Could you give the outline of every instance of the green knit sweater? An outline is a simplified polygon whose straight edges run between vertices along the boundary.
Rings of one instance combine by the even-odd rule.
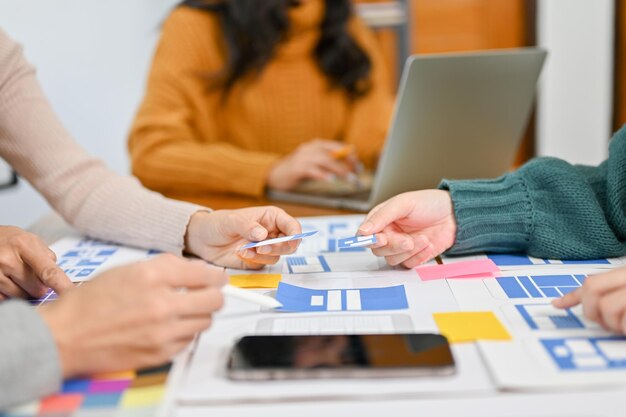
[[[536,158],[516,171],[493,180],[472,180],[454,181],[444,180],[439,187],[450,191],[458,226],[455,244],[447,253],[454,255],[475,252],[524,252],[537,257],[560,259],[585,259],[620,256],[626,254],[626,126],[616,133],[609,146],[609,158],[597,167],[573,165],[555,158]]]

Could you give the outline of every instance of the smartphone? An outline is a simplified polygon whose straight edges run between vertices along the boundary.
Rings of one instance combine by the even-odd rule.
[[[321,378],[380,378],[448,375],[455,373],[455,365],[448,341],[444,336],[436,334],[369,334],[343,335],[286,335],[246,336],[238,340],[230,352],[227,365],[228,378],[235,380],[306,379]]]

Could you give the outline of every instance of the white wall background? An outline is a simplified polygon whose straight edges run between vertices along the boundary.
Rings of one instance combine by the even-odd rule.
[[[88,151],[104,159],[111,168],[120,173],[127,173],[129,169],[126,144],[127,133],[137,107],[143,95],[144,83],[155,43],[158,38],[160,24],[178,0],[0,0],[0,27],[23,44],[27,58],[38,68],[39,78],[53,106],[68,129]],[[0,192],[0,224],[11,224],[25,227],[50,210],[46,203],[24,180],[18,188]]]
[[[607,143],[612,133],[613,68],[614,17],[615,19],[614,0],[538,0],[538,43],[550,52],[541,78],[537,119],[537,154],[544,156],[556,156],[574,163],[594,165],[605,159],[608,153]]]

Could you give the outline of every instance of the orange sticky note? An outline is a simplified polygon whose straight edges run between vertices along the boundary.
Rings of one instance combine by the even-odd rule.
[[[426,281],[444,279],[458,279],[484,277],[494,277],[494,274],[500,270],[491,259],[484,259],[482,260],[464,261],[441,265],[427,266],[419,267],[415,269],[422,281]]]
[[[277,288],[279,283],[282,278],[282,274],[248,274],[244,275],[230,275],[230,284],[236,287],[243,288]]]
[[[511,340],[511,336],[494,313],[490,311],[484,311],[480,312],[456,312],[434,313],[433,317],[441,333],[447,337],[450,343],[454,343],[473,342],[479,340]]]

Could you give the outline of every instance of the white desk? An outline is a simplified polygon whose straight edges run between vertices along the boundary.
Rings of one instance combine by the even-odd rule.
[[[302,417],[338,416],[355,414],[359,417],[378,417],[387,415],[396,417],[407,416],[452,417],[450,416],[471,417],[505,416],[510,417],[621,417],[625,416],[626,386],[615,389],[589,390],[530,394],[526,393],[505,393],[496,391],[473,394],[448,396],[441,394],[434,398],[423,395],[405,399],[377,400],[278,403],[202,407],[178,406],[171,407],[171,415],[179,417],[196,417],[217,416],[221,417],[240,416],[280,416],[285,415]],[[45,217],[31,227],[30,231],[38,234],[49,244],[58,238],[76,233],[56,215],[50,215]]]

